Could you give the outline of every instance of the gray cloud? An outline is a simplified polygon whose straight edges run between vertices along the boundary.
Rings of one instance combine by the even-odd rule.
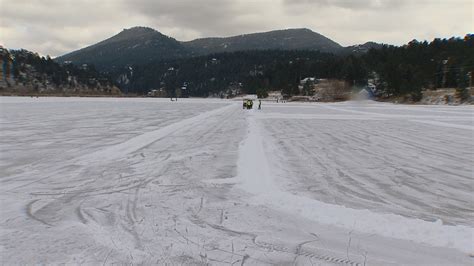
[[[392,8],[396,8],[404,5],[408,0],[356,0],[358,1],[350,0],[284,0],[284,4],[289,6],[296,5],[300,5],[305,6],[314,5],[320,7],[326,7],[331,6],[343,8],[356,10],[361,9],[375,9]]]
[[[271,5],[271,1],[259,1],[211,0],[200,1],[186,0],[169,1],[165,0],[139,0],[129,3],[129,8],[133,8],[142,14],[152,19],[154,25],[170,25],[182,29],[190,29],[199,34],[193,37],[200,37],[220,35],[230,35],[243,33],[259,27],[257,22],[261,25],[264,21],[256,21],[255,16],[261,18],[260,14],[264,4]],[[184,39],[190,39],[183,35]],[[182,36],[175,36],[179,39]]]
[[[414,38],[431,40],[435,37],[461,36],[472,31],[473,5],[472,0],[422,0],[418,1],[400,0],[269,0],[141,0],[130,1],[120,0],[0,0],[0,44],[10,48],[24,48],[44,54],[56,56],[92,44],[116,34],[124,28],[140,25],[152,27],[163,33],[180,40],[189,40],[200,37],[224,36],[286,28],[305,27],[320,33],[344,45],[360,43],[370,40],[387,43],[402,44]]]

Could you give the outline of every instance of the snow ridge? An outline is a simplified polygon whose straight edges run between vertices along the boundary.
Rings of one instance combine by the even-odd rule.
[[[272,160],[276,156],[265,152],[265,148],[274,151],[279,150],[263,136],[263,129],[257,124],[255,116],[251,111],[248,118],[249,129],[247,137],[239,148],[238,173],[236,180],[238,183],[237,188],[244,190],[254,195],[247,200],[250,204],[267,206],[277,210],[301,216],[321,224],[338,226],[363,233],[374,234],[386,237],[412,241],[427,244],[432,246],[453,248],[468,253],[474,253],[474,228],[462,225],[453,226],[445,224],[440,220],[433,222],[409,218],[400,215],[387,213],[376,213],[369,210],[353,209],[342,206],[326,203],[284,191],[284,187],[278,184],[278,179],[284,175],[274,168],[269,167],[268,159]]]

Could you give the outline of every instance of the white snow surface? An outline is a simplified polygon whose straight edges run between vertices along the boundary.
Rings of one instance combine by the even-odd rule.
[[[288,173],[278,173],[270,169],[278,169],[278,165],[273,168],[268,165],[267,158],[271,158],[271,152],[267,157],[262,146],[266,139],[262,134],[254,117],[250,116],[249,121],[250,134],[245,141],[239,158],[245,158],[240,160],[238,165],[240,182],[240,187],[256,196],[250,201],[255,204],[270,206],[287,212],[296,214],[324,224],[335,225],[356,230],[356,231],[415,241],[440,246],[452,247],[467,252],[472,251],[472,238],[474,231],[472,227],[460,225],[454,226],[446,225],[439,219],[434,222],[425,221],[418,219],[408,218],[394,214],[375,213],[365,209],[352,209],[333,204],[329,204],[287,192],[282,190],[285,186],[280,189],[274,180],[278,177],[285,178]],[[277,152],[278,146],[271,143],[267,146],[274,145],[268,149]]]
[[[426,106],[365,102],[351,102],[327,104],[278,103],[262,102],[263,110],[242,110],[241,102],[203,99],[185,99],[174,102],[163,99],[64,98],[40,98],[0,97],[1,148],[0,161],[0,257],[3,264],[115,264],[221,264],[372,265],[405,264],[472,265],[474,261],[474,108],[470,106]]]

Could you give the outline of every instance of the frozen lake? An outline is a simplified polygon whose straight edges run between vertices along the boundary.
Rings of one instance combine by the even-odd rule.
[[[473,265],[474,259],[474,108],[470,106],[422,106],[367,102],[352,102],[328,104],[278,103],[263,102],[261,110],[243,110],[240,101],[184,99],[174,103],[166,99],[55,98],[0,97],[0,169],[0,254],[3,264],[33,263],[140,264],[295,264],[300,265],[323,264],[373,265],[402,264],[450,264]]]

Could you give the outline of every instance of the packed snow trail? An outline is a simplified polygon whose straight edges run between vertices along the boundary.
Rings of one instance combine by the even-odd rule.
[[[276,179],[284,180],[289,175],[282,170],[286,167],[283,162],[278,161],[278,153],[280,148],[269,140],[258,126],[257,116],[250,115],[248,120],[249,126],[248,136],[241,147],[238,165],[238,187],[255,195],[254,197],[250,198],[249,203],[258,205],[271,206],[276,209],[307,218],[323,224],[339,226],[361,232],[400,239],[404,239],[427,244],[432,244],[443,247],[452,247],[467,253],[473,252],[473,242],[474,228],[460,225],[456,226],[443,225],[441,220],[430,222],[417,219],[407,218],[399,215],[374,213],[367,210],[350,209],[343,206],[316,201],[310,198],[284,191],[286,185],[282,184],[278,187]],[[270,167],[267,160],[272,159],[277,163]]]
[[[2,134],[0,141],[2,175],[0,179],[0,256],[3,264],[64,263],[107,264],[286,264],[309,265],[419,264],[470,265],[473,261],[462,247],[471,231],[472,200],[467,193],[472,187],[472,142],[468,142],[472,136],[472,108],[413,107],[382,104],[362,106],[353,103],[316,105],[298,104],[263,104],[263,110],[242,110],[240,102],[216,100],[185,100],[177,102],[156,99],[0,98]],[[383,222],[388,227],[387,231],[367,231],[367,221],[359,217],[361,213]],[[434,218],[446,220],[458,230],[438,239],[447,227],[439,222],[429,222]],[[373,160],[368,170],[362,171],[344,157],[354,154],[357,164],[365,165],[362,160]],[[392,225],[401,226],[403,222],[408,222],[399,235]],[[406,236],[407,226],[414,230],[412,238]],[[370,140],[369,150],[358,138]],[[396,181],[398,186],[387,186],[387,179]],[[419,224],[426,225],[424,240]],[[422,123],[418,121],[437,121],[438,125]],[[359,183],[351,187],[348,176]],[[436,160],[447,161],[441,169]],[[382,140],[395,147],[387,149]],[[429,146],[440,142],[452,145]],[[446,124],[468,126],[455,128]],[[427,156],[415,153],[418,148]],[[428,132],[430,139],[420,137]],[[368,127],[365,131],[357,120]],[[468,235],[459,238],[459,231]],[[412,156],[405,161],[402,155]],[[396,167],[403,171],[391,172]]]
[[[239,152],[239,159],[237,163],[238,171],[237,180],[239,184],[238,188],[244,189],[244,190],[256,195],[267,194],[275,194],[279,195],[279,189],[277,186],[265,153],[264,144],[264,138],[254,118],[250,115],[248,122],[248,130],[246,139],[241,144]]]

